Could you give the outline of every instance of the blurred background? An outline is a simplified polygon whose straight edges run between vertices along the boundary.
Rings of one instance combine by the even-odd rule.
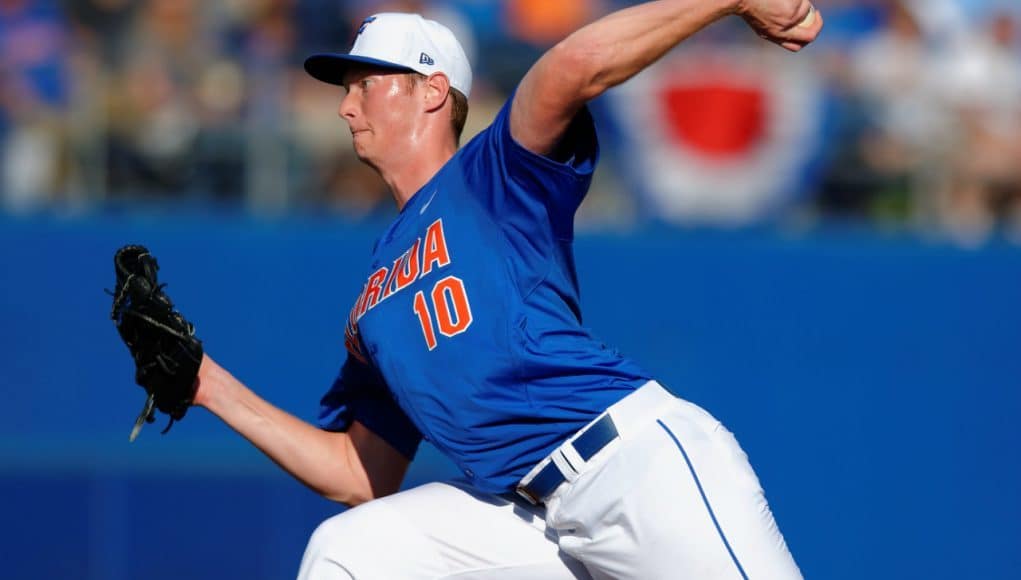
[[[821,39],[796,56],[763,42],[735,17],[711,26],[640,75],[593,103],[603,154],[590,195],[578,214],[577,254],[587,325],[653,371],[674,391],[708,408],[734,430],[753,460],[782,529],[807,578],[1017,578],[1021,567],[1021,469],[1018,462],[1021,356],[1021,5],[1015,0],[817,0],[827,23]],[[476,73],[465,140],[486,126],[536,57],[572,29],[631,2],[616,0],[222,0],[0,0],[0,319],[6,331],[0,361],[6,372],[0,408],[0,492],[7,506],[0,544],[2,578],[293,578],[307,537],[318,522],[340,509],[294,483],[203,410],[194,411],[165,438],[151,425],[131,447],[126,436],[143,401],[126,352],[108,319],[112,252],[123,243],[146,243],[159,258],[172,295],[217,359],[273,402],[308,420],[343,359],[343,322],[364,278],[367,253],[396,210],[380,179],[353,157],[346,125],[335,115],[342,91],[305,76],[300,64],[309,53],[346,51],[363,17],[384,10],[416,11],[449,25],[463,42]],[[449,464],[426,446],[413,466],[408,485],[452,474]]]
[[[1021,45],[1018,4],[1009,0],[855,1],[822,0],[827,32],[805,54],[794,56],[765,46],[737,19],[727,19],[691,40],[652,69],[597,103],[605,156],[594,192],[579,218],[584,226],[632,228],[652,220],[684,224],[744,225],[762,223],[807,225],[836,220],[912,231],[974,245],[992,236],[1021,238]],[[392,211],[390,198],[373,174],[353,158],[344,124],[334,116],[341,91],[305,76],[300,63],[313,51],[345,51],[357,25],[367,13],[386,10],[419,11],[448,24],[462,38],[476,71],[467,138],[485,126],[532,62],[551,44],[585,22],[631,2],[604,0],[447,0],[443,1],[231,0],[206,4],[192,0],[1,0],[0,5],[0,198],[8,212],[87,211],[127,204],[228,208],[265,214],[328,213],[357,218]]]

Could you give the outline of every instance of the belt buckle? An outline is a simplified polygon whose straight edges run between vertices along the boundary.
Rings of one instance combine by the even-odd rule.
[[[518,485],[515,489],[515,493],[526,500],[531,504],[537,506],[541,504],[542,502],[541,498],[536,497],[527,487],[522,485]]]

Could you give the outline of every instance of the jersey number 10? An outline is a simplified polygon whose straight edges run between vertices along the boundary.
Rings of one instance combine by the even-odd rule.
[[[472,314],[463,282],[460,278],[453,276],[448,276],[435,284],[430,294],[432,309],[435,313],[436,325],[440,333],[448,338],[464,332],[472,323]],[[435,330],[425,294],[420,290],[414,296],[414,312],[418,317],[428,349],[433,350],[437,345],[437,339]]]

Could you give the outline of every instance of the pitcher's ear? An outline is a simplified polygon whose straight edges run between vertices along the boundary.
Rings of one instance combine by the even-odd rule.
[[[429,111],[435,110],[443,106],[450,93],[451,89],[448,77],[443,73],[437,72],[425,78],[424,82],[426,90],[426,106]]]

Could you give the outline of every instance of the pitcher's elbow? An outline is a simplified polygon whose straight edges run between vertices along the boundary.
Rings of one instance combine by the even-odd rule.
[[[551,72],[557,75],[558,82],[581,102],[587,102],[602,94],[611,86],[607,83],[608,71],[606,67],[608,46],[586,35],[573,35],[554,46],[549,52],[552,61]]]
[[[324,498],[350,507],[354,507],[372,500],[376,498],[370,490],[340,489],[321,489],[316,491]]]

